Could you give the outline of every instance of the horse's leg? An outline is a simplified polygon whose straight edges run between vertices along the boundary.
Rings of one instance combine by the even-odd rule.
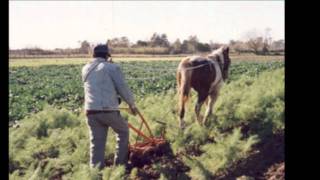
[[[179,125],[181,129],[184,129],[185,127],[184,117],[185,113],[185,106],[186,100],[185,96],[181,95],[180,96],[180,106],[179,115],[180,119],[179,120]]]
[[[214,105],[217,99],[218,95],[218,89],[215,89],[209,96],[209,101],[207,105],[207,107],[203,121],[202,122],[204,126],[207,120],[208,116],[212,114],[213,105]]]
[[[208,105],[209,101],[208,99],[210,98],[206,98],[205,103],[206,107]]]
[[[179,124],[180,122],[180,128],[183,129],[185,128],[185,123],[184,119],[185,111],[185,105],[188,99],[189,92],[190,90],[190,86],[187,84],[183,84],[180,89],[179,98],[179,100],[180,104],[179,102],[180,107],[179,114],[180,119]]]
[[[205,93],[198,92],[198,97],[197,102],[195,106],[195,110],[196,118],[199,124],[201,125],[200,113],[201,107],[205,101],[208,96],[208,95],[209,94]]]

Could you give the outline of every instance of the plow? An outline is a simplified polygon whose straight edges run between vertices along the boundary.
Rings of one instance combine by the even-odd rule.
[[[137,114],[141,121],[140,127],[138,128],[134,127],[132,124],[128,123],[129,128],[135,132],[137,134],[135,143],[130,143],[129,146],[129,162],[134,166],[140,167],[147,163],[151,162],[151,158],[157,156],[161,156],[170,152],[170,144],[165,139],[165,127],[163,130],[160,136],[161,137],[155,137],[152,132],[147,122],[139,110],[138,109]],[[144,126],[147,130],[149,134],[147,135],[141,131]],[[120,108],[118,109],[123,109],[129,111],[129,108]],[[162,123],[163,126],[166,123]],[[138,140],[138,139],[143,139],[139,141]]]

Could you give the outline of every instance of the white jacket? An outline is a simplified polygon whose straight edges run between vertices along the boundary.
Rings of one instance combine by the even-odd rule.
[[[82,79],[84,83],[85,102],[84,106],[85,110],[98,110],[113,109],[117,109],[119,104],[118,99],[119,94],[125,102],[132,106],[134,105],[134,98],[127,84],[124,79],[124,77],[118,65],[112,63],[106,62],[106,60],[102,58],[96,58],[89,63],[85,65],[82,69]]]

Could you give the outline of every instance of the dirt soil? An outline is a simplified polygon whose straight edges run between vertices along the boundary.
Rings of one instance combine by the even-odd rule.
[[[190,169],[189,167],[183,164],[182,159],[178,156],[170,156],[164,155],[166,156],[158,157],[154,158],[150,164],[147,164],[143,166],[144,167],[138,169],[138,177],[140,177],[136,179],[142,180],[146,179],[159,179],[161,174],[162,172],[166,178],[171,179],[182,179],[180,178],[186,179],[190,179],[186,174]]]
[[[190,168],[183,164],[182,160],[179,155],[175,156],[173,153],[169,143],[162,144],[154,150],[142,155],[142,154],[135,156],[129,155],[129,167],[128,169],[129,173],[132,168],[137,167],[138,169],[138,177],[135,179],[160,179],[161,173],[169,179],[179,179],[182,177],[187,178],[186,172],[190,170]]]
[[[279,180],[284,179],[284,133],[279,133],[273,135],[269,138],[258,144],[254,147],[251,153],[248,157],[237,162],[230,167],[227,172],[216,176],[215,179],[222,180],[228,180],[235,179],[242,176],[253,177],[257,180],[275,180],[275,179]]]
[[[223,180],[229,180],[242,179],[239,177],[248,177],[249,179],[262,180],[280,180],[285,179],[284,146],[284,132],[275,134],[254,146],[253,149],[247,158],[241,160],[235,163],[225,171],[212,177],[212,179]],[[168,143],[162,149],[160,153],[158,152],[149,153],[142,158],[142,161],[133,162],[129,161],[130,164],[127,170],[128,176],[133,168],[138,168],[138,174],[136,179],[140,180],[149,179],[160,179],[161,172],[167,179],[192,179],[186,174],[191,169],[183,163],[182,158],[183,154],[174,155]],[[202,154],[198,147],[189,147],[184,153],[189,155],[198,156]],[[112,165],[113,158],[110,157],[106,165]]]
[[[127,176],[129,176],[132,169],[137,167],[138,171],[137,177],[134,180],[145,180],[160,179],[161,173],[168,179],[191,179],[185,174],[191,169],[183,163],[182,158],[183,154],[174,155],[171,148],[169,143],[163,144],[154,151],[148,151],[148,153],[142,154],[129,155],[129,163],[127,167]],[[111,155],[105,160],[106,166],[112,166],[113,162],[113,155]],[[188,153],[198,154],[199,150],[196,148],[191,148]]]
[[[285,163],[283,162],[281,163],[275,164],[269,168],[267,172],[264,174],[266,179],[271,180],[284,180],[285,178]]]

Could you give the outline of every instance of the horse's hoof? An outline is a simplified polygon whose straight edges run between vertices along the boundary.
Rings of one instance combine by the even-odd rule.
[[[180,123],[180,129],[183,130],[186,128],[185,122],[181,122],[183,123]]]
[[[204,126],[206,126],[206,121],[203,121],[201,125]]]
[[[197,121],[201,127],[202,124],[202,121],[199,119],[197,119]]]

